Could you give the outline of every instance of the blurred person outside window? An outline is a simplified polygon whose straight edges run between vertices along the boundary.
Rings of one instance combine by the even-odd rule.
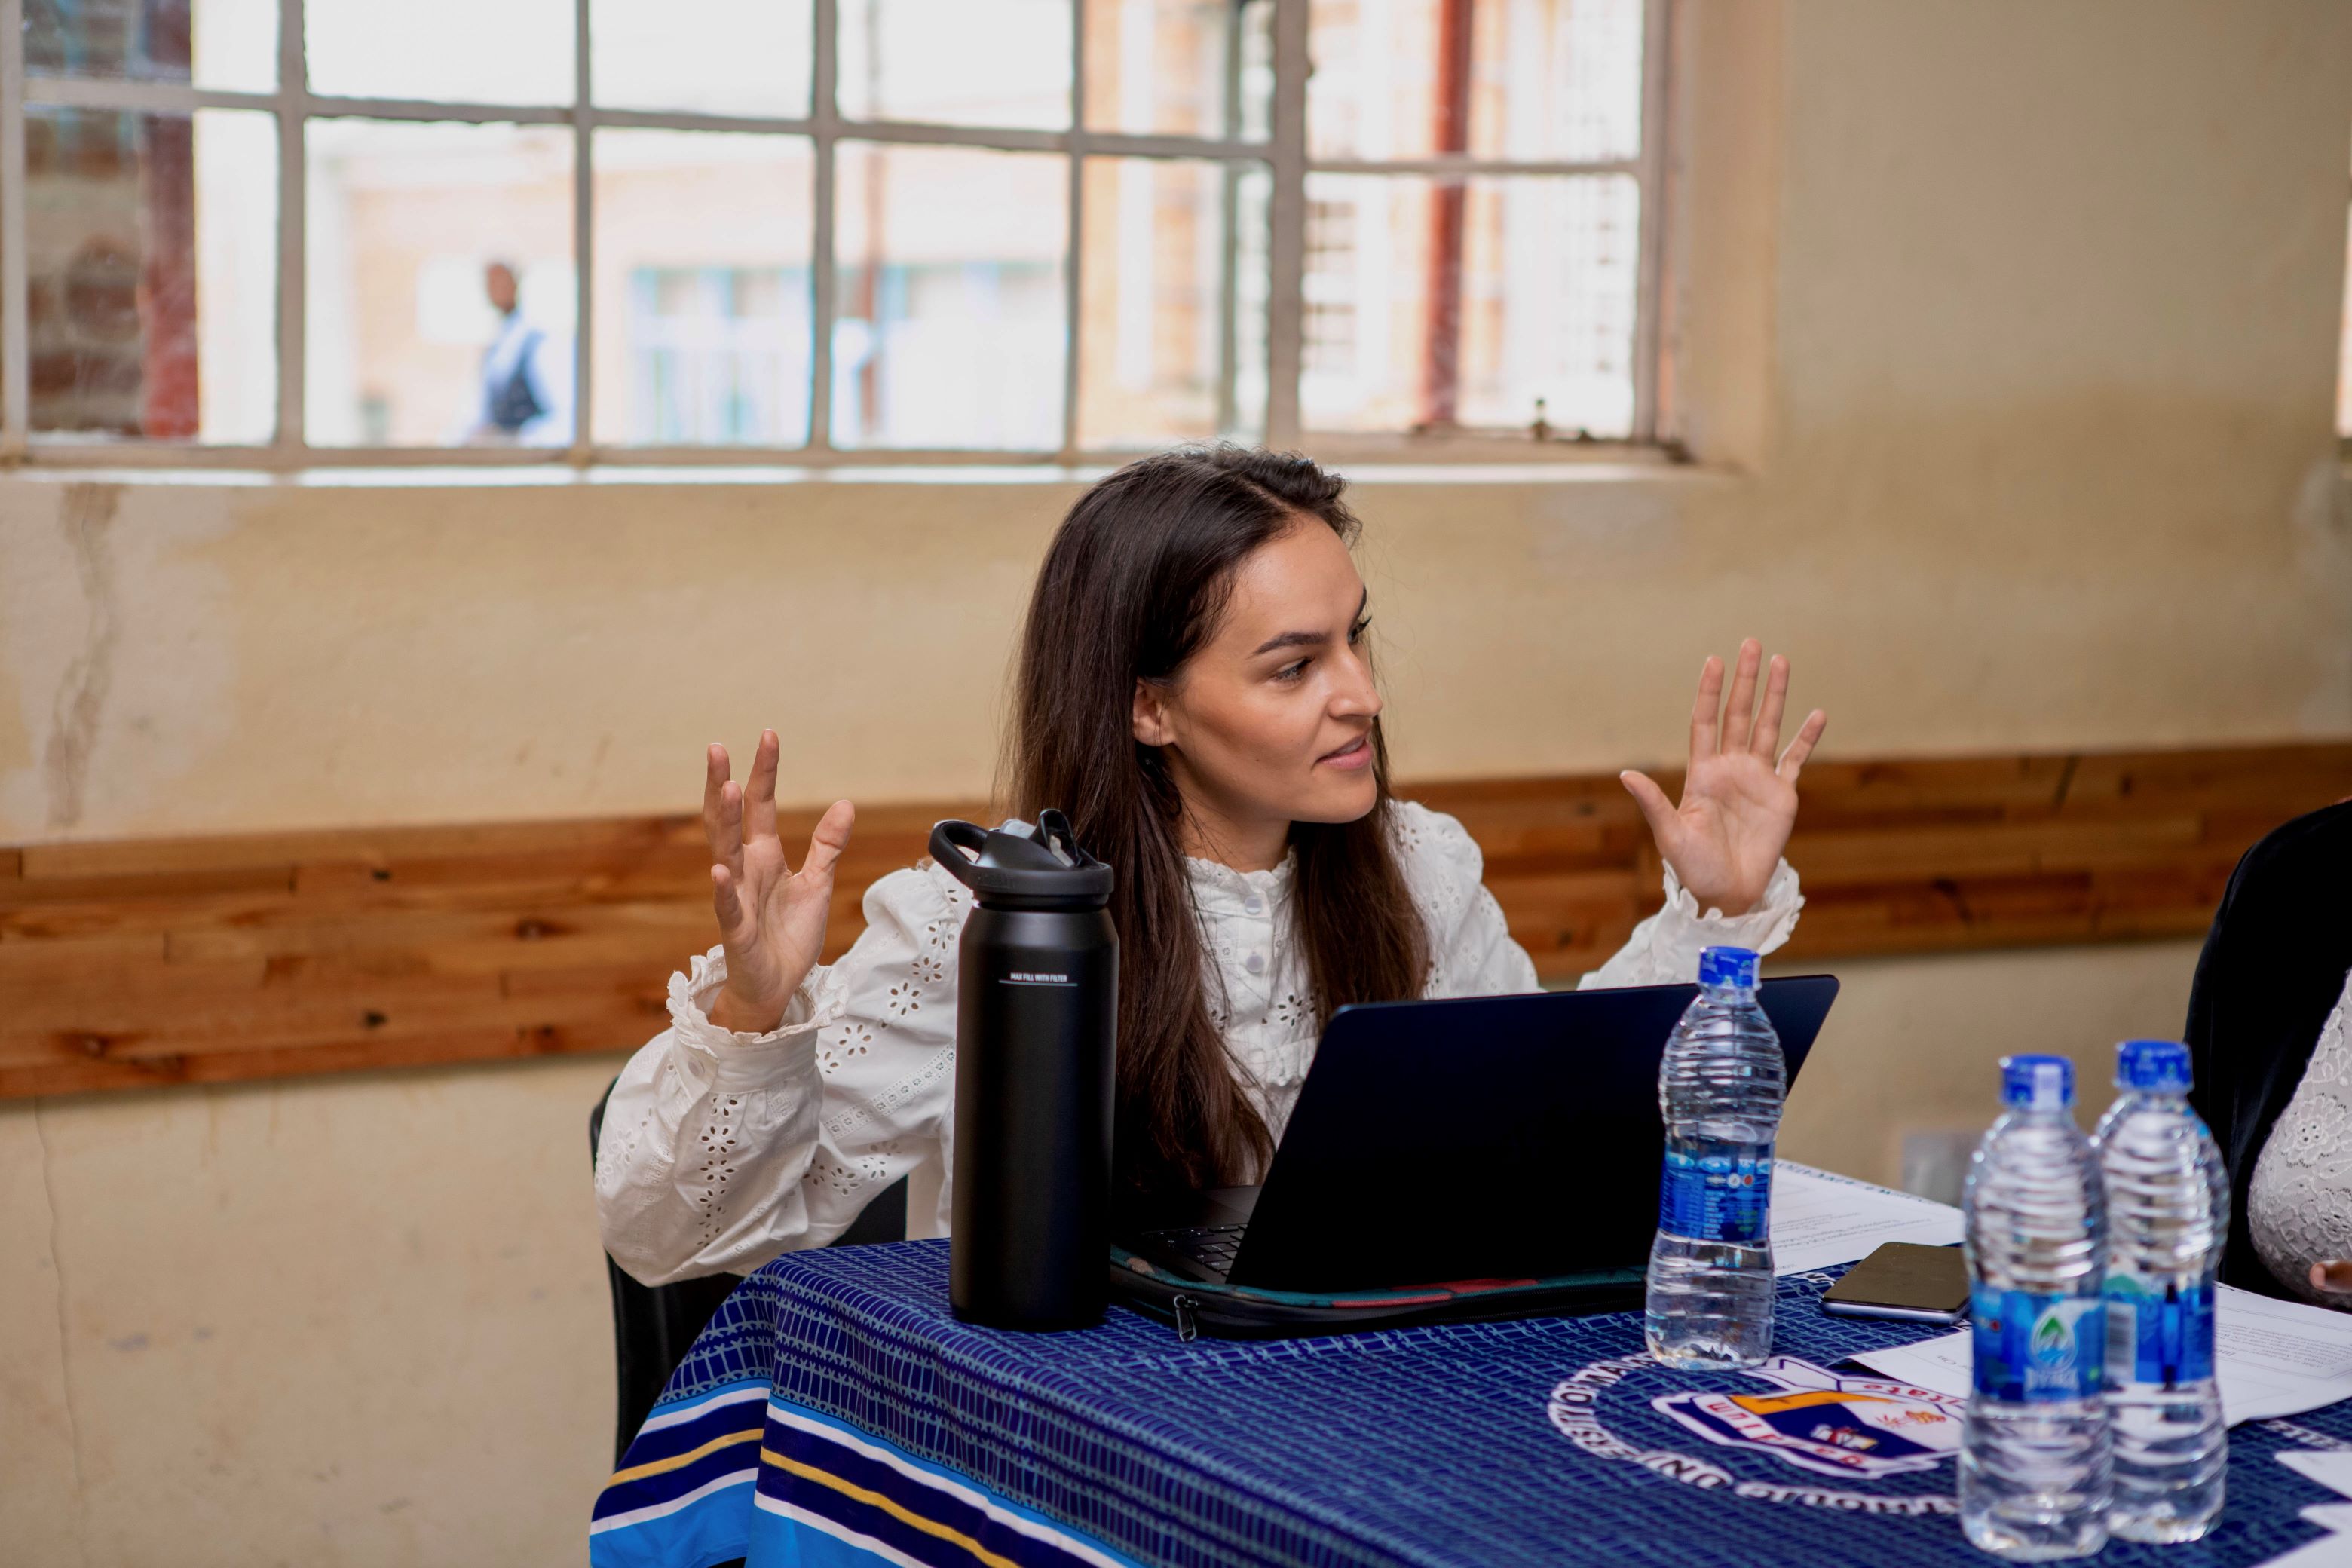
[[[530,320],[521,307],[518,270],[506,261],[492,261],[484,269],[485,293],[499,318],[497,333],[484,352],[480,369],[478,399],[465,426],[461,438],[472,445],[560,446],[572,440],[572,379],[565,345]]]

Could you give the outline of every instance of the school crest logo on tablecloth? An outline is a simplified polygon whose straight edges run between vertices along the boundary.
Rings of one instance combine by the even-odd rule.
[[[1546,1406],[1552,1426],[1580,1450],[1596,1459],[1628,1463],[1710,1493],[1759,1502],[1889,1516],[1948,1516],[1958,1511],[1948,1463],[1958,1454],[1966,1401],[1885,1377],[1841,1374],[1793,1355],[1776,1355],[1758,1368],[1694,1375],[1672,1373],[1643,1351],[1592,1362],[1555,1385]]]
[[[1652,1406],[1680,1426],[1719,1446],[1768,1455],[1809,1471],[1843,1478],[1878,1478],[1932,1468],[1958,1453],[1966,1401],[1877,1376],[1843,1376],[1794,1357],[1778,1356],[1744,1373],[1776,1386],[1770,1392],[1676,1392],[1654,1397]]]

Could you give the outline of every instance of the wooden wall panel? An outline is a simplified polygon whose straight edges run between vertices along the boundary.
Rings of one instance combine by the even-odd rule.
[[[663,1026],[667,974],[712,940],[699,824],[680,816],[0,847],[0,1098],[624,1048]],[[1801,960],[2201,933],[2239,854],[2271,826],[2352,793],[2352,742],[2134,753],[1815,763],[1790,857],[1802,873],[1808,906],[1787,956]],[[1612,775],[1423,784],[1404,793],[1460,816],[1486,850],[1487,882],[1547,976],[1573,975],[1603,959],[1659,900],[1659,866],[1641,817]],[[837,955],[863,928],[858,898],[870,880],[919,857],[933,819],[980,811],[954,804],[867,808],[843,867],[828,946]],[[814,816],[800,812],[784,827],[804,843]]]

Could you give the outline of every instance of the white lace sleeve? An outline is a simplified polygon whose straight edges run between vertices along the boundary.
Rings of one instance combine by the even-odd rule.
[[[733,1034],[710,1023],[706,1009],[725,979],[723,950],[715,948],[670,981],[671,1026],[632,1057],[611,1094],[600,1136],[595,1183],[604,1247],[625,1270],[648,1285],[727,1270],[744,1272],[787,1250],[826,1244],[848,1226],[869,1199],[919,1164],[942,1156],[941,1128],[952,1094],[956,944],[970,896],[929,866],[885,876],[865,894],[866,930],[839,963],[813,972],[776,1031],[758,1036]]]
[[[1639,923],[1623,947],[1599,969],[1581,977],[1579,989],[1695,982],[1700,955],[1706,947],[1723,945],[1744,947],[1766,954],[1781,946],[1794,928],[1803,903],[1795,870],[1782,858],[1756,907],[1741,916],[1726,916],[1717,909],[1700,910],[1695,896],[1682,887],[1671,865],[1663,871],[1665,903],[1660,911]]]
[[[1501,906],[1483,884],[1483,854],[1459,819],[1412,802],[1398,801],[1393,806],[1393,833],[1405,877],[1423,920],[1430,944],[1430,971],[1423,994],[1429,998],[1535,992],[1540,985],[1532,959],[1510,935]]]
[[[2345,1310],[2345,1298],[2319,1293],[2309,1283],[2312,1264],[2352,1256],[2352,974],[2348,976],[2293,1096],[2258,1152],[2248,1194],[2249,1230],[2258,1256],[2275,1279],[2301,1300]]]

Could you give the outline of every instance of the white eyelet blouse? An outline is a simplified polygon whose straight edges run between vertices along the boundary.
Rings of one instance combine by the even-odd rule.
[[[723,949],[712,948],[669,984],[671,1026],[633,1056],[611,1092],[594,1174],[604,1246],[624,1268],[649,1285],[724,1270],[747,1271],[787,1250],[824,1245],[848,1227],[870,1197],[928,1161],[951,1173],[956,951],[971,893],[929,861],[879,879],[864,896],[866,929],[839,963],[813,971],[775,1030],[753,1037],[712,1026],[705,1011],[725,978]],[[1288,923],[1293,862],[1252,873],[1194,858],[1188,871],[1204,940],[1211,1011],[1254,1101],[1278,1139],[1318,1047],[1317,1010]],[[1431,938],[1430,998],[1538,990],[1535,964],[1508,933],[1500,906],[1482,884],[1483,856],[1456,818],[1403,801],[1392,813],[1402,870]],[[1736,918],[1701,910],[1666,868],[1665,903],[1584,986],[1611,986],[1692,981],[1702,948],[1726,943],[1768,952],[1785,942],[1803,904],[1795,873],[1783,860],[1756,909]],[[951,1182],[942,1179],[938,1218],[943,1231],[950,1213]]]
[[[2314,1290],[2308,1274],[2315,1262],[2352,1258],[2352,974],[2322,1029],[2311,1058],[2294,1093],[2261,1147],[2248,1192],[2248,1225],[2257,1255],[2275,1279],[2299,1299],[2345,1310],[2347,1299]]]

